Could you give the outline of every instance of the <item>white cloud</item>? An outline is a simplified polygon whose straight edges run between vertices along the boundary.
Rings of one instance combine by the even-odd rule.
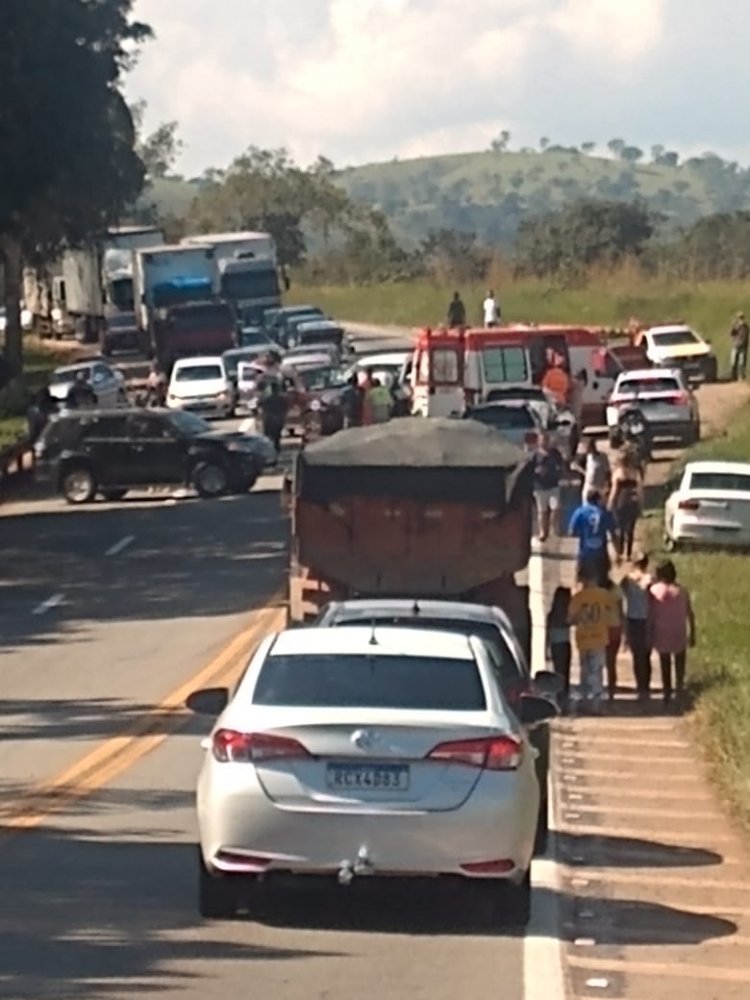
[[[149,100],[149,124],[176,117],[188,147],[181,167],[190,174],[210,165],[224,165],[248,145],[287,146],[304,163],[323,153],[338,163],[483,147],[501,128],[510,128],[519,142],[534,143],[543,133],[562,143],[622,136],[639,144],[662,141],[667,134],[677,143],[726,148],[727,140],[716,115],[697,107],[691,117],[681,113],[687,98],[676,82],[684,77],[691,89],[713,71],[698,57],[707,25],[704,12],[696,12],[689,0],[179,0],[137,0],[135,14],[153,25],[159,39],[149,45],[129,82],[129,93]],[[741,47],[732,67],[750,84],[739,29],[750,30],[750,14],[735,13],[726,45]],[[701,91],[707,103],[722,78],[716,74],[713,88]],[[737,0],[713,0],[713,8],[733,6]],[[697,58],[684,59],[693,43]]]

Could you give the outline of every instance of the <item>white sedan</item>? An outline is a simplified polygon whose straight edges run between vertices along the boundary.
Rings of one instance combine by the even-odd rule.
[[[240,908],[252,911],[254,889],[260,877],[267,886],[293,878],[326,877],[344,886],[359,878],[447,877],[483,895],[493,922],[524,925],[529,919],[531,888],[529,876],[539,812],[540,795],[533,750],[525,729],[548,721],[557,713],[547,699],[525,697],[515,716],[504,699],[488,650],[479,638],[411,628],[345,626],[337,628],[292,629],[264,640],[204,744],[206,754],[196,787],[200,847],[199,886],[200,911],[206,917],[229,918]],[[199,710],[199,693],[190,706]]]
[[[696,461],[686,465],[680,484],[667,500],[665,507],[664,535],[667,548],[673,550],[685,544],[736,547],[750,546],[750,464],[736,462]]]
[[[673,439],[685,445],[691,445],[700,440],[701,431],[699,409],[697,399],[680,370],[671,368],[655,368],[624,371],[618,377],[606,408],[606,417],[610,441],[613,445],[622,413],[631,408],[640,409],[654,439]]]
[[[166,403],[168,408],[193,412],[205,417],[228,417],[233,415],[235,404],[235,394],[222,356],[215,357],[198,357],[181,359],[175,362],[169,384]]]

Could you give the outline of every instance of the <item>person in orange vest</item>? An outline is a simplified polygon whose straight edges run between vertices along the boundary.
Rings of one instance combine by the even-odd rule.
[[[557,401],[562,406],[567,405],[571,387],[571,381],[563,365],[563,360],[560,356],[555,354],[552,358],[551,362],[542,380],[542,387],[553,395]]]

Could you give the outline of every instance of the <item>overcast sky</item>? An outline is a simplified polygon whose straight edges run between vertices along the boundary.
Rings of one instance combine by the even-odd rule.
[[[178,169],[191,176],[210,166],[224,166],[251,144],[266,147],[286,146],[303,165],[323,153],[338,166],[392,158],[482,149],[504,128],[513,133],[512,145],[536,145],[542,135],[567,144],[623,138],[646,149],[656,142],[692,155],[709,149],[750,164],[747,103],[750,96],[750,4],[741,0],[135,0],[135,15],[153,26],[158,39],[148,44],[128,83],[128,96],[149,101],[148,126],[177,118],[186,148]]]

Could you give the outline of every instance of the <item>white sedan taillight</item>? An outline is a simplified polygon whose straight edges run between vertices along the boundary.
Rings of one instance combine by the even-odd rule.
[[[427,755],[427,759],[462,764],[483,770],[500,771],[516,770],[520,765],[523,753],[523,744],[511,736],[498,736],[494,737],[441,743]]]
[[[304,746],[294,739],[270,734],[249,734],[227,729],[220,729],[212,737],[212,753],[218,762],[255,763],[271,760],[308,758],[310,755]]]

